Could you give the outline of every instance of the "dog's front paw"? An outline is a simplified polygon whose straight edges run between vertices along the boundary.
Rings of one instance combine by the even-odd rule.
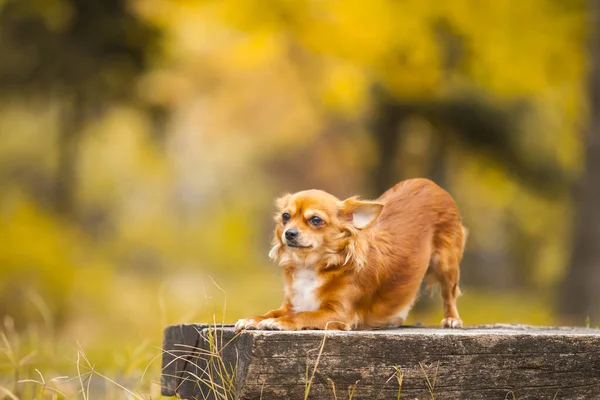
[[[240,332],[241,330],[248,329],[257,329],[258,321],[255,320],[257,319],[252,318],[248,318],[246,319],[241,319],[236,322],[235,327],[235,332]]]
[[[257,329],[272,330],[293,330],[294,326],[288,318],[269,318],[261,321],[257,324]]]
[[[442,327],[447,328],[461,328],[463,327],[463,323],[461,319],[459,318],[454,318],[450,317],[448,318],[444,318],[441,322]]]

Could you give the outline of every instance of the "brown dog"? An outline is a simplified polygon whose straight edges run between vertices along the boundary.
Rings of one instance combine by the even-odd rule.
[[[324,191],[310,190],[286,195],[277,200],[276,228],[270,256],[284,268],[284,298],[282,306],[261,316],[238,320],[235,330],[250,329],[275,329],[288,330],[311,329],[362,329],[399,326],[403,324],[416,299],[423,278],[429,284],[440,283],[444,307],[443,327],[455,328],[463,326],[455,303],[459,293],[459,267],[466,238],[466,233],[455,203],[447,192],[428,179],[412,179],[401,182],[386,192],[376,201],[361,201],[354,197],[342,201]]]

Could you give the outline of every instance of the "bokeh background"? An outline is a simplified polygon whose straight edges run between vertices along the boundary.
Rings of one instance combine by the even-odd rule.
[[[600,67],[599,0],[515,0],[477,1],[387,0],[359,1],[291,0],[0,0],[0,319],[0,398],[52,398],[58,389],[70,398],[83,397],[89,381],[92,398],[136,398],[96,373],[101,373],[142,398],[158,398],[161,331],[168,324],[204,321],[231,322],[278,306],[282,295],[278,268],[268,260],[274,198],[283,193],[309,188],[322,188],[342,198],[357,194],[371,199],[402,179],[420,176],[431,177],[454,196],[470,234],[462,270],[461,315],[467,324],[504,323],[598,325],[600,321]],[[442,316],[441,300],[424,297],[407,322],[437,325]],[[82,355],[94,366],[94,375]]]

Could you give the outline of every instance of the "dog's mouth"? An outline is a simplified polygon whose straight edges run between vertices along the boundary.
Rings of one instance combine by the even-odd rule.
[[[286,246],[290,247],[291,248],[298,248],[305,249],[313,247],[311,246],[306,246],[300,245],[296,243],[294,243],[286,242]]]

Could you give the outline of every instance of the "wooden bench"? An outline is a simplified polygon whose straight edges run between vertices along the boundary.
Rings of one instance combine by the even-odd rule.
[[[304,399],[306,391],[310,399],[348,399],[351,390],[355,399],[397,399],[399,392],[402,399],[600,399],[600,330],[587,328],[537,327],[518,325],[495,325],[471,327],[458,330],[418,327],[404,327],[388,330],[343,332],[337,331],[247,331],[236,335],[231,326],[210,326],[205,324],[172,325],[165,329],[163,350],[162,395],[177,396],[183,399]]]

